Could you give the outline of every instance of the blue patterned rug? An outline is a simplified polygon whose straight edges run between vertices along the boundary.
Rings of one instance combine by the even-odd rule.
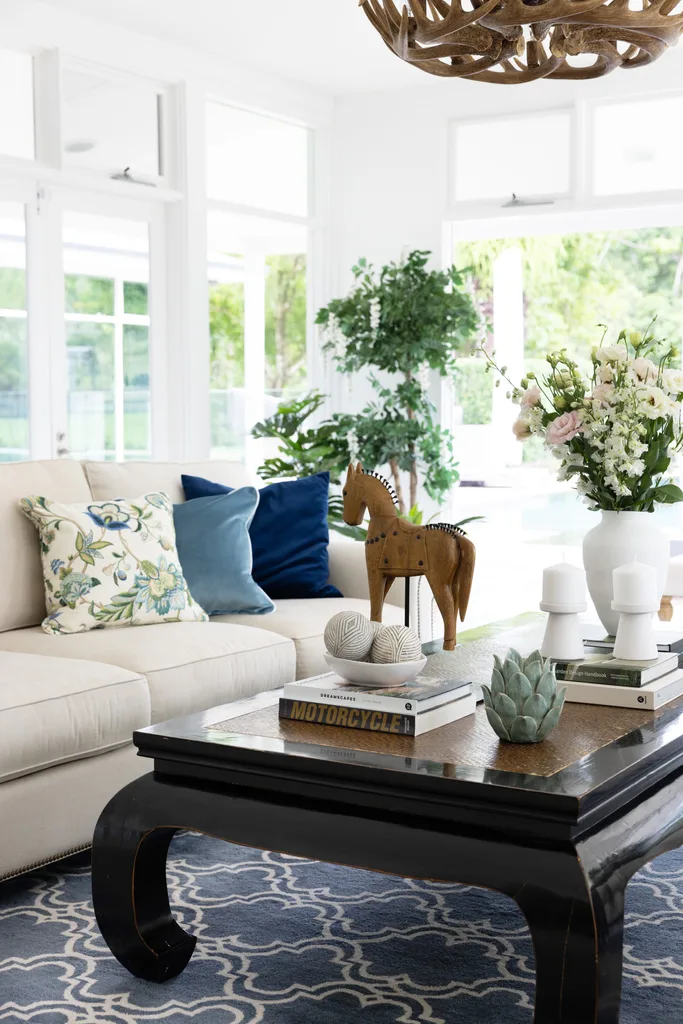
[[[183,834],[172,843],[169,877],[176,917],[200,938],[197,950],[184,975],[161,987],[133,979],[110,955],[99,934],[91,908],[89,867],[70,862],[0,886],[0,1022],[47,1024],[271,1024],[501,1024],[531,1024],[534,992],[534,962],[530,937],[521,914],[511,901],[492,893],[463,886],[410,881],[236,847],[197,836]],[[683,851],[661,858],[634,879],[628,891],[622,1024],[679,1024],[683,1019]]]

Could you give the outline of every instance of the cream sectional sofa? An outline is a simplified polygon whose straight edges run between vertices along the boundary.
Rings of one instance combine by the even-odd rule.
[[[224,616],[206,623],[180,623],[108,629],[70,636],[47,635],[39,625],[46,612],[36,529],[18,510],[18,498],[34,493],[65,502],[89,502],[166,491],[175,503],[182,501],[181,473],[186,472],[235,487],[250,483],[243,465],[229,462],[191,463],[86,463],[55,461],[0,464],[0,823],[0,879],[87,847],[99,812],[115,791],[150,768],[148,762],[136,759],[130,736],[136,728],[251,695],[325,670],[322,633],[329,616],[342,609],[368,610],[363,545],[339,538],[330,543],[330,580],[346,596],[342,599],[280,601],[275,612],[267,616]],[[395,603],[386,608],[385,621],[402,622],[400,587],[396,588]]]

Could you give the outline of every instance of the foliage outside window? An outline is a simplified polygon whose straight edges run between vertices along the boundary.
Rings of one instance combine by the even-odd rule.
[[[456,365],[457,371],[454,384],[454,392],[456,405],[462,409],[462,425],[486,425],[492,422],[493,381],[490,375],[486,373],[486,362],[484,358],[472,356],[458,359]]]
[[[119,293],[124,301],[116,300],[117,286],[114,277],[97,277],[79,274],[66,274],[65,279],[66,334],[69,380],[69,437],[71,450],[76,453],[89,453],[98,457],[111,458],[116,454],[116,429],[117,411],[115,398],[117,386],[122,389],[123,407],[123,456],[150,457],[150,398],[148,286],[145,282],[119,281]],[[116,347],[121,346],[122,379],[116,384]],[[93,439],[99,439],[101,447],[94,445]]]
[[[220,451],[223,456],[241,457],[243,452],[244,419],[242,394],[245,384],[245,292],[243,281],[210,282],[209,307],[211,378],[211,432],[214,454]],[[265,305],[265,370],[264,391],[273,398],[291,398],[300,393],[305,384],[307,373],[306,257],[302,253],[266,256]],[[233,255],[238,276],[243,257]]]

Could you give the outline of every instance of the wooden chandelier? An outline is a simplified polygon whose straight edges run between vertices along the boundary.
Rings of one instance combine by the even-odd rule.
[[[412,0],[399,11],[393,0],[360,0],[360,5],[388,47],[403,60],[432,75],[503,84],[525,83],[538,79],[587,79],[600,77],[618,68],[635,68],[651,63],[677,42],[683,30],[681,0],[641,0],[643,9],[633,10],[627,0],[469,0],[470,10],[463,6],[463,0]]]

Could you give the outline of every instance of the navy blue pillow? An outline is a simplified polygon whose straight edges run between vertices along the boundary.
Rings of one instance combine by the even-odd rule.
[[[275,483],[260,490],[260,502],[249,530],[252,544],[253,560],[252,577],[271,599],[341,597],[340,592],[328,583],[329,571],[329,530],[327,521],[329,489],[329,473],[320,473],[300,480]],[[183,475],[182,482],[187,500],[229,493],[234,489],[195,476]]]

